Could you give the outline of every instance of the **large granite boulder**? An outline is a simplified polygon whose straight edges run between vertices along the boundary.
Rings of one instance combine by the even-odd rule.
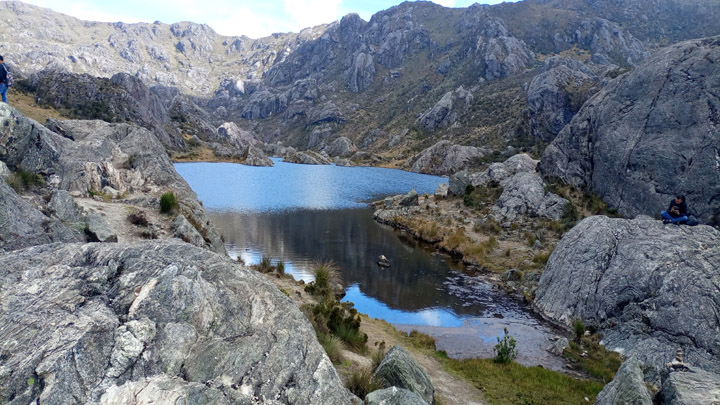
[[[205,247],[206,245],[202,236],[188,220],[186,219],[184,215],[180,214],[172,221],[171,228],[175,236],[190,244],[200,247]]]
[[[545,190],[545,184],[538,173],[521,172],[501,182],[503,189],[502,193],[491,210],[494,217],[500,221],[514,221],[521,217],[539,217],[558,221],[562,216],[569,201],[555,194]]]
[[[596,398],[595,405],[653,405],[653,398],[646,385],[640,363],[635,357],[631,357],[625,360],[617,372],[613,380],[603,388]]]
[[[502,20],[497,18],[485,18],[480,26],[480,31],[475,39],[474,50],[474,63],[479,66],[485,79],[492,80],[504,78],[522,71],[531,63],[535,56],[525,42],[510,35],[507,28]]]
[[[688,371],[684,372],[671,372],[664,382],[662,388],[661,393],[663,400],[663,404],[670,405],[712,405],[720,403],[720,375],[699,369],[692,368]]]
[[[330,156],[345,157],[355,153],[358,149],[352,141],[346,137],[338,137],[327,145],[323,150]]]
[[[600,89],[601,85],[600,77],[593,72],[588,66],[576,60],[560,56],[545,59],[541,72],[531,81],[527,91],[527,100],[530,123],[530,131],[532,136],[546,142],[552,141],[555,137],[580,109],[586,100]]]
[[[283,159],[284,162],[293,163],[303,164],[318,165],[324,165],[331,164],[332,162],[327,155],[308,150],[304,151],[298,151],[291,147],[289,147],[285,152]]]
[[[0,179],[0,251],[14,250],[36,245],[46,244],[56,242],[84,242],[85,238],[77,232],[63,225],[59,220],[50,218],[37,209],[33,204],[19,196],[4,180]]]
[[[332,364],[315,338],[314,330],[294,304],[267,281],[226,257],[175,240],[129,244],[83,244],[45,245],[0,255],[0,300],[4,307],[0,314],[0,386],[0,402],[12,404],[43,403],[168,403],[180,398],[186,403],[346,404],[359,401],[344,388]]]
[[[411,171],[420,173],[424,173],[440,175],[450,175],[460,170],[473,161],[485,155],[486,149],[470,146],[463,146],[454,144],[447,140],[443,140],[424,150],[412,158],[408,163]]]
[[[708,226],[689,226],[664,225],[659,221],[644,217],[632,220],[596,216],[586,218],[564,235],[551,256],[541,277],[536,294],[535,306],[546,316],[569,325],[576,319],[583,319],[587,324],[596,326],[603,337],[603,342],[608,349],[618,351],[627,356],[636,356],[643,363],[660,371],[680,347],[684,350],[686,362],[711,371],[720,367],[720,355],[717,348],[720,343],[720,319],[717,315],[720,311],[717,288],[720,283],[720,232]]]
[[[52,132],[33,120],[29,119],[7,104],[0,103],[0,158],[11,168],[21,167],[28,171],[41,174],[50,188],[86,194],[92,190],[99,191],[108,186],[122,193],[143,193],[158,196],[171,189],[178,199],[182,213],[200,227],[199,231],[210,241],[209,247],[216,252],[225,252],[224,245],[196,195],[185,181],[175,170],[163,146],[151,132],[144,128],[126,124],[113,124],[101,121],[69,120],[61,122],[66,137]]]
[[[640,214],[655,215],[666,207],[672,196],[677,193],[685,194],[691,210],[701,221],[710,221],[717,212],[720,202],[720,139],[717,135],[717,124],[720,120],[720,102],[716,95],[720,86],[720,72],[717,68],[717,62],[720,58],[720,36],[680,43],[663,49],[633,71],[614,80],[587,102],[544,152],[540,166],[543,176],[558,178],[571,185],[588,188],[600,196],[610,206],[629,216]]]
[[[386,388],[392,387],[396,387],[409,390],[420,396],[428,405],[434,403],[434,388],[432,383],[426,373],[407,351],[400,346],[396,345],[388,352],[374,373],[373,378]]]

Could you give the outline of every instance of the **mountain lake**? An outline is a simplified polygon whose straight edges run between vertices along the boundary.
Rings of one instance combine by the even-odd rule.
[[[313,263],[331,261],[336,264],[347,292],[342,301],[351,301],[359,312],[384,320],[407,333],[414,329],[436,338],[437,350],[445,350],[451,358],[493,357],[493,348],[506,327],[517,342],[519,364],[538,365],[559,370],[563,368],[563,359],[546,352],[551,340],[557,333],[528,310],[524,304],[509,298],[492,284],[446,255],[402,232],[372,220],[373,210],[367,202],[415,190],[420,194],[432,194],[440,183],[448,183],[447,178],[384,168],[289,164],[273,157],[274,167],[255,167],[229,163],[176,163],[175,168],[196,192],[224,240],[230,257],[241,258],[248,265],[258,264],[264,256],[270,258],[273,264],[283,260],[286,272],[298,280],[313,281]],[[377,266],[378,255],[384,255],[393,262],[390,268]]]

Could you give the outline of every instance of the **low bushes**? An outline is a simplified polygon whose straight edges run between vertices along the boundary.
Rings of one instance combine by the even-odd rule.
[[[164,214],[171,214],[175,212],[179,209],[179,204],[173,192],[171,191],[163,194],[160,199],[160,212]]]

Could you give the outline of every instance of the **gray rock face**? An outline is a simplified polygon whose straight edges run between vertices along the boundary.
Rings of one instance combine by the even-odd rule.
[[[4,180],[0,180],[0,251],[13,250],[24,248],[30,246],[59,242],[83,242],[86,240],[80,234],[64,226],[60,221],[47,217],[29,202],[18,195]]]
[[[568,346],[569,348],[569,340],[563,337],[558,339],[547,349],[550,353],[560,356],[562,356],[564,351]]]
[[[445,183],[440,183],[442,184],[439,184],[434,194],[435,198],[438,199],[442,199],[447,198],[449,190],[449,185]]]
[[[272,167],[274,164],[272,160],[260,149],[256,146],[250,145],[247,149],[245,159],[243,163],[247,165],[253,166]]]
[[[7,310],[0,312],[0,352],[4,358],[0,370],[0,402],[18,404],[39,401],[43,403],[128,403],[128,398],[144,402],[165,403],[181,397],[190,403],[240,403],[297,404],[320,403],[347,404],[358,400],[345,390],[334,368],[315,338],[314,331],[294,304],[268,282],[229,259],[178,241],[126,244],[88,244],[47,245],[0,255],[0,297]]]
[[[681,43],[663,49],[632,72],[613,81],[590,100],[545,150],[540,166],[543,175],[558,178],[569,184],[590,188],[609,205],[630,216],[639,214],[654,215],[666,208],[672,196],[677,193],[685,194],[691,210],[701,221],[709,221],[718,208],[720,193],[720,139],[717,135],[717,124],[720,120],[720,103],[716,96],[720,74],[715,62],[720,59],[720,36]]]
[[[582,21],[575,32],[575,41],[584,49],[588,49],[591,53],[593,62],[599,64],[608,64],[615,60],[622,61],[629,65],[635,65],[641,62],[648,56],[649,52],[645,50],[643,44],[629,33],[621,29],[617,24],[602,18],[594,18],[596,19]]]
[[[422,400],[429,404],[433,404],[434,388],[429,378],[425,372],[410,355],[406,350],[396,344],[387,354],[374,373],[374,378],[387,388],[392,386],[409,390],[420,396]]]
[[[410,170],[414,172],[442,175],[448,175],[456,172],[468,164],[474,159],[482,157],[486,153],[485,150],[477,147],[456,145],[447,140],[443,140],[428,148],[412,158],[409,162]]]
[[[618,405],[622,404],[633,405],[652,405],[653,401],[652,396],[646,387],[640,362],[635,357],[631,357],[625,360],[617,372],[613,381],[606,385],[596,398],[595,405]]]
[[[541,277],[537,291],[535,304],[545,315],[569,325],[577,318],[597,327],[602,335],[605,346],[629,356],[637,356],[640,361],[659,370],[672,359],[678,347],[683,347],[686,362],[707,370],[717,369],[720,364],[717,348],[720,343],[720,320],[716,315],[720,310],[716,292],[720,281],[720,232],[708,226],[694,227],[667,225],[644,216],[634,220],[616,219],[597,216],[585,219],[564,235],[551,256]]]
[[[368,394],[365,399],[365,405],[429,405],[419,395],[412,391],[406,389],[398,388],[393,386],[392,387],[374,391]]]
[[[534,54],[523,41],[509,35],[506,27],[504,23],[501,19],[493,18],[487,18],[483,23],[481,31],[477,38],[475,46],[475,64],[481,67],[484,72],[483,77],[488,80],[500,79],[519,72],[525,69],[534,58]]]
[[[376,69],[372,55],[361,52],[354,56],[352,64],[346,73],[346,84],[352,92],[357,93],[362,91],[371,85],[375,77]]]
[[[475,172],[461,171],[450,176],[449,183],[449,191],[455,195],[464,195],[466,189],[469,184],[475,187],[486,185],[491,182],[502,182],[519,173],[535,173],[537,168],[538,161],[533,159],[528,154],[518,154],[509,158],[504,162],[501,163],[497,162],[490,165],[486,170],[479,172]]]
[[[87,223],[86,231],[91,241],[100,242],[118,242],[118,237],[114,230],[104,218],[99,213],[93,213],[88,216],[86,221]]]
[[[665,404],[672,405],[713,405],[720,402],[720,375],[711,373],[700,369],[692,369],[688,372],[671,372],[663,384],[661,393]]]
[[[112,124],[100,121],[62,121],[63,128],[74,141],[45,129],[42,125],[24,116],[6,104],[0,103],[0,159],[7,163],[9,167],[22,167],[26,170],[43,175],[49,187],[86,194],[90,190],[103,190],[107,185],[122,193],[140,192],[159,195],[171,189],[178,198],[183,214],[201,227],[200,231],[211,244],[211,248],[217,252],[226,252],[221,239],[190,187],[176,172],[164,148],[154,135],[146,129],[126,124]]]
[[[183,214],[176,216],[176,217],[171,224],[171,228],[176,236],[186,242],[199,247],[205,247],[206,245],[205,241],[202,236],[187,220]]]
[[[501,182],[503,192],[492,208],[492,214],[499,221],[505,220],[514,221],[522,216],[531,217],[542,217],[558,221],[562,216],[565,208],[569,201],[555,194],[546,191],[541,176],[535,173],[521,172]]]
[[[66,190],[57,190],[52,196],[48,205],[58,219],[67,222],[77,222],[81,220],[81,216],[75,204],[72,196]]]
[[[562,57],[553,57],[545,60],[543,65],[542,72],[531,81],[527,91],[528,109],[530,117],[530,127],[531,135],[546,142],[551,141],[574,116],[586,100],[601,88],[601,79],[585,65],[573,59]]]
[[[93,77],[89,75],[80,75],[49,70],[36,73],[30,76],[28,88],[38,95],[39,103],[59,108],[67,108],[71,105],[73,117],[81,119],[100,119],[110,122],[131,122],[151,130],[160,141],[167,147],[174,150],[183,150],[187,148],[179,129],[171,122],[166,108],[158,96],[152,92],[142,81],[125,73],[117,73],[109,79]]]
[[[330,156],[346,157],[354,153],[358,150],[352,141],[346,137],[339,137],[328,144],[323,150]]]
[[[473,95],[461,86],[454,91],[446,93],[431,109],[427,111],[418,118],[414,124],[428,131],[433,131],[438,128],[447,127],[455,124],[458,117],[458,113],[464,110],[470,106],[473,100]]]

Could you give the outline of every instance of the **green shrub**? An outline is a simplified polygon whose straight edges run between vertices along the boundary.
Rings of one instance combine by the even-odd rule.
[[[276,266],[276,269],[277,273],[281,274],[285,274],[285,266],[283,261],[279,261]]]
[[[256,266],[255,266],[257,270],[264,273],[268,273],[272,271],[274,269],[271,263],[271,261],[269,257],[263,256],[260,263]]]
[[[329,262],[316,263],[314,271],[315,275],[315,280],[306,287],[305,290],[316,297],[327,297],[332,295],[332,283],[337,282],[338,277],[337,270],[333,262],[327,261]]]
[[[352,303],[344,303],[338,302],[333,296],[327,296],[322,302],[305,308],[306,315],[315,328],[318,334],[324,333],[333,334],[347,344],[349,348],[361,352],[367,351],[366,343],[368,338],[366,334],[360,331],[361,319],[354,308]]]
[[[41,186],[45,184],[44,180],[40,174],[31,172],[25,170],[19,166],[15,172],[10,175],[7,179],[7,183],[17,192],[19,192],[32,187]]]
[[[378,350],[374,352],[371,358],[372,364],[372,371],[374,372],[380,364],[384,358],[386,353],[385,352],[385,348],[386,346],[384,341],[382,341],[379,345]]]
[[[367,367],[352,372],[348,377],[346,384],[347,389],[360,398],[364,398],[370,393],[383,387],[372,378],[372,371]]]
[[[317,336],[319,342],[324,349],[331,361],[336,364],[342,361],[342,343],[339,338],[325,333],[318,333]]]
[[[436,342],[434,338],[426,334],[424,334],[414,329],[409,333],[408,338],[412,345],[419,348],[429,349],[434,351],[436,347]]]
[[[575,334],[575,339],[579,342],[580,342],[586,330],[585,322],[581,319],[575,319],[573,322],[573,330]]]
[[[171,214],[179,209],[179,205],[173,192],[166,192],[161,196],[160,201],[160,212],[164,214]]]
[[[493,360],[497,363],[509,363],[517,357],[516,342],[514,338],[510,336],[507,328],[504,328],[504,334],[502,338],[498,337],[497,338],[498,343],[494,347],[494,351],[495,355]]]

